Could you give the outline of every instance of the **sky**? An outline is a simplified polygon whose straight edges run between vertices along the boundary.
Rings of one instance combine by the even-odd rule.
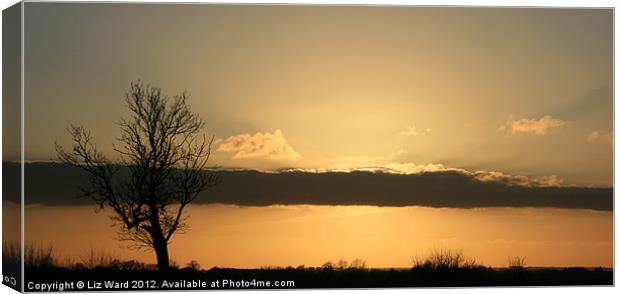
[[[122,102],[131,82],[139,80],[159,87],[170,96],[186,90],[191,94],[189,103],[207,122],[206,133],[215,136],[211,165],[264,170],[291,168],[314,170],[341,170],[372,167],[387,168],[406,173],[454,168],[550,179],[554,184],[605,187],[612,186],[613,122],[612,99],[612,10],[599,9],[540,9],[396,7],[192,5],[62,4],[26,3],[25,82],[26,160],[55,160],[54,141],[67,145],[71,142],[65,127],[78,123],[92,130],[99,148],[113,158],[112,143],[119,130],[114,122],[127,113]]]

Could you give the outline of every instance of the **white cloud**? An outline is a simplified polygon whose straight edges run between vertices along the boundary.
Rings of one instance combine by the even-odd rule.
[[[272,160],[296,160],[302,157],[290,146],[288,144],[282,132],[278,129],[272,133],[266,132],[258,132],[254,134],[240,134],[226,138],[218,147],[218,151],[225,152],[234,153],[233,158],[237,159],[248,158],[264,158]]]
[[[408,136],[417,136],[418,134],[417,130],[416,132],[416,127],[414,123],[408,130],[401,132],[400,133],[400,134]]]
[[[538,186],[545,187],[555,187],[564,185],[564,179],[561,178],[555,175],[551,175],[549,176],[545,176],[537,178],[534,179],[534,183]]]
[[[512,175],[501,172],[493,171],[477,171],[472,173],[476,180],[483,182],[501,182],[505,183],[509,185],[522,186],[528,186],[530,181],[528,177],[520,175]]]
[[[587,141],[592,143],[593,142],[597,141],[600,137],[601,136],[599,131],[594,131],[587,137]]]
[[[398,150],[391,155],[396,156],[397,156],[407,153],[407,151],[401,148],[401,149]]]
[[[433,163],[417,165],[413,163],[389,163],[385,164],[385,168],[393,170],[400,173],[407,174],[414,174],[428,172],[448,171],[452,171],[467,172],[463,169],[451,168],[446,167],[442,164],[435,164]]]
[[[387,162],[389,163],[362,166],[364,165],[351,166],[353,165],[338,165],[331,168],[317,168],[319,169],[305,168],[289,169],[286,171],[298,171],[318,173],[333,172],[343,172],[362,171],[382,173],[409,175],[428,173],[445,173],[447,172],[459,174],[474,181],[486,183],[497,183],[508,186],[531,187],[566,187],[565,181],[556,175],[542,176],[535,176],[515,175],[497,171],[480,170],[476,171],[472,171],[461,168],[449,167],[439,163],[417,164],[409,162]]]
[[[388,169],[398,173],[409,174],[413,174],[451,171],[460,173],[469,176],[478,181],[483,182],[499,182],[511,186],[538,187],[555,187],[564,185],[564,180],[555,175],[536,177],[530,177],[522,175],[513,175],[496,171],[470,171],[460,168],[455,168],[447,167],[442,164],[437,164],[433,163],[417,165],[412,163],[389,163],[384,166]]]
[[[402,135],[409,136],[416,136],[420,134],[416,128],[416,126],[415,124],[411,124],[413,125],[408,129],[399,133]],[[431,131],[431,129],[429,128],[425,128],[427,129],[424,129],[423,133],[429,134]]]
[[[511,186],[541,187],[550,187],[563,186],[564,180],[555,175],[546,176],[531,178],[526,176],[520,175],[513,175],[495,171],[477,171],[469,174],[472,174],[476,180],[483,182],[501,182]]]
[[[587,140],[590,143],[595,143],[601,141],[606,142],[612,145],[613,145],[613,132],[605,133],[603,133],[599,131],[594,131],[588,135]]]
[[[566,126],[567,122],[559,119],[554,118],[549,115],[546,115],[538,119],[527,119],[525,118],[517,120],[511,120],[505,125],[499,127],[498,131],[508,131],[513,134],[520,133],[528,133],[538,135],[543,135],[547,134],[550,130],[554,129],[558,129]]]

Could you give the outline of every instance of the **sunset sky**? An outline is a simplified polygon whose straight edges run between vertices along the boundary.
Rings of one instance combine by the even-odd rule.
[[[72,143],[65,129],[73,123],[90,129],[100,150],[113,159],[112,144],[119,131],[115,121],[127,114],[123,96],[133,80],[152,84],[171,96],[188,90],[190,106],[206,121],[206,133],[214,136],[210,166],[228,168],[228,181],[210,190],[190,208],[192,230],[174,239],[170,255],[182,264],[194,258],[206,266],[256,267],[267,265],[319,265],[329,259],[365,257],[373,267],[410,266],[412,258],[440,245],[463,250],[490,265],[503,266],[510,255],[525,255],[532,266],[612,266],[613,250],[613,9],[472,8],[434,7],[185,5],[29,3],[25,3],[25,160],[36,162],[26,164],[26,241],[38,244],[52,243],[61,254],[80,254],[92,248],[116,251],[121,255],[153,261],[153,255],[119,249],[106,212],[94,215],[94,208],[75,199],[79,176],[48,162],[57,160],[53,142],[68,146]],[[19,159],[19,150],[9,141],[4,160]],[[337,173],[354,169],[387,172],[383,179],[372,173]],[[253,169],[270,173],[245,174],[233,168]],[[287,169],[301,173],[297,177],[275,172]],[[284,248],[298,248],[283,256]],[[365,175],[369,181],[354,181]]]
[[[114,122],[126,113],[122,98],[131,81],[141,80],[160,87],[171,96],[186,89],[191,93],[190,104],[207,122],[207,132],[216,137],[212,164],[227,167],[241,167],[268,170],[281,168],[338,169],[384,167],[406,172],[447,168],[493,171],[533,177],[547,177],[567,185],[612,186],[612,10],[549,9],[273,6],[56,4],[28,3],[25,16],[26,92],[26,160],[54,159],[54,140],[67,145],[69,137],[64,129],[71,124],[82,124],[94,131],[99,147],[112,157],[111,142],[119,132]]]

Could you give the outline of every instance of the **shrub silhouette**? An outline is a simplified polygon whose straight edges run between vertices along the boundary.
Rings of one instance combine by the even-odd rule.
[[[336,267],[337,269],[342,271],[343,270],[347,269],[349,264],[348,263],[346,260],[342,259],[340,259],[337,263]]]
[[[42,246],[29,245],[24,247],[24,266],[27,268],[52,268],[58,266],[58,261],[54,258],[53,253],[53,247],[51,246],[44,247]]]
[[[2,246],[2,260],[4,264],[10,264],[14,266],[19,266],[20,264],[21,254],[21,250],[19,244],[15,242],[9,242],[3,241]]]
[[[418,258],[414,259],[414,268],[423,269],[442,270],[465,269],[471,269],[481,267],[474,258],[465,257],[462,252],[443,248],[433,250],[426,259],[420,259]]]
[[[508,268],[512,270],[523,270],[525,267],[526,266],[525,257],[518,256],[508,257]]]
[[[367,269],[367,265],[365,260],[360,258],[356,258],[350,262],[349,267],[350,269],[359,270],[365,270]]]
[[[341,258],[336,264],[330,261],[325,262],[321,267],[324,270],[329,270],[327,271],[334,270],[343,271],[352,270],[361,271],[367,269],[367,265],[365,260],[360,258],[353,259],[351,262]]]
[[[93,269],[98,267],[101,268],[106,268],[115,266],[121,262],[115,257],[102,251],[96,251],[91,249],[88,253],[80,257],[81,264],[84,268],[89,269]]]
[[[201,268],[200,264],[195,260],[192,260],[187,264],[187,268],[195,271],[199,271]]]
[[[330,271],[334,269],[336,267],[334,263],[330,261],[325,262],[321,267],[324,270]]]

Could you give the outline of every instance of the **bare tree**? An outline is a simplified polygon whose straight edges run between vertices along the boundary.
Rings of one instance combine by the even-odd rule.
[[[171,98],[161,94],[161,89],[139,82],[131,84],[130,90],[126,94],[126,105],[130,112],[129,117],[120,119],[117,124],[120,128],[120,135],[113,146],[119,157],[113,161],[108,159],[96,147],[90,132],[82,126],[72,126],[67,128],[73,140],[72,148],[67,151],[56,143],[56,150],[59,158],[63,163],[80,168],[89,174],[89,184],[85,187],[81,187],[85,196],[95,201],[101,209],[108,207],[114,211],[113,218],[120,227],[119,236],[121,240],[132,241],[131,245],[140,248],[149,248],[155,251],[159,270],[164,271],[169,268],[168,245],[173,234],[183,232],[187,229],[186,218],[183,213],[187,205],[197,198],[200,192],[217,182],[215,176],[206,172],[205,168],[210,155],[210,149],[213,137],[208,138],[202,132],[205,123],[196,113],[192,112],[186,100],[189,95],[185,92]]]

